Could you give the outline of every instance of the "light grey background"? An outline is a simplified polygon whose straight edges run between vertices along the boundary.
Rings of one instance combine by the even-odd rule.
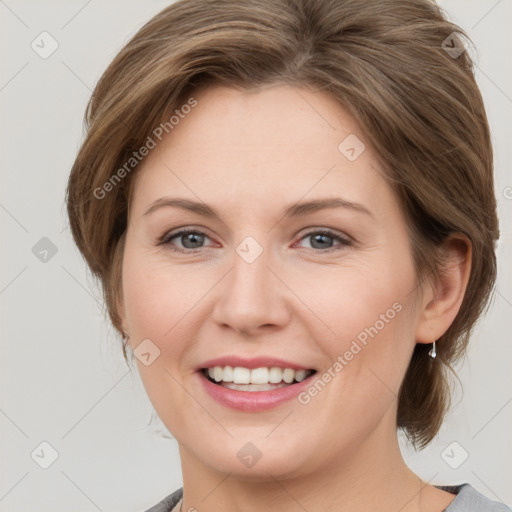
[[[1,312],[0,423],[1,454],[0,511],[105,511],[142,511],[182,485],[176,440],[159,438],[153,426],[147,427],[152,408],[136,374],[130,374],[121,356],[119,342],[104,317],[101,298],[71,240],[64,204],[64,192],[68,175],[82,137],[82,116],[93,86],[116,53],[140,27],[170,1],[101,0],[43,1],[0,0],[2,65],[0,78],[1,152],[0,223],[2,229],[0,289]],[[498,250],[500,265],[497,292],[492,307],[475,332],[468,356],[459,373],[465,392],[455,394],[456,409],[449,415],[437,441],[418,455],[404,445],[404,454],[411,467],[424,479],[438,485],[469,482],[489,497],[512,505],[511,473],[512,465],[512,344],[512,295],[511,276],[512,246],[512,182],[510,145],[512,100],[511,38],[512,0],[445,0],[440,3],[472,37],[478,50],[476,75],[488,109],[496,155],[496,185],[502,234]],[[45,60],[30,45],[44,30],[50,33],[60,46]],[[36,464],[50,461],[50,449],[39,444],[46,440],[60,455],[47,470]],[[57,247],[57,254],[44,253],[45,236]]]

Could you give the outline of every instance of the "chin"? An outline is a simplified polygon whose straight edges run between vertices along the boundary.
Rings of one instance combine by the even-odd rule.
[[[273,478],[280,479],[286,479],[296,477],[305,474],[305,467],[311,470],[314,457],[314,450],[305,451],[303,446],[299,449],[296,443],[285,446],[280,443],[273,443],[263,440],[259,443],[256,437],[254,441],[235,439],[231,439],[227,442],[219,443],[212,441],[212,445],[201,447],[199,443],[194,443],[194,456],[200,459],[201,463],[220,473],[228,474],[242,480],[258,482],[268,481]]]

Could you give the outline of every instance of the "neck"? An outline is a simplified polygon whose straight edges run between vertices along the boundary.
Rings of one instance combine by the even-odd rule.
[[[203,512],[232,512],[242,510],[249,512],[268,510],[279,512],[304,509],[310,512],[365,512],[369,510],[378,510],[382,512],[416,512],[428,509],[421,503],[425,492],[430,496],[438,491],[422,482],[406,465],[401,454],[395,430],[385,434],[375,431],[359,448],[347,450],[317,471],[304,471],[298,476],[290,477],[286,475],[271,477],[271,469],[257,481],[239,478],[231,473],[221,473],[206,465],[184,446],[180,444],[183,478],[184,498],[182,510],[199,510]]]

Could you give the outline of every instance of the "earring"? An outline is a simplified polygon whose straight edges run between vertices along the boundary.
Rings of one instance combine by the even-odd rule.
[[[432,345],[432,347],[430,351],[429,352],[429,356],[433,359],[435,359],[437,355],[436,350],[436,341],[434,341]]]

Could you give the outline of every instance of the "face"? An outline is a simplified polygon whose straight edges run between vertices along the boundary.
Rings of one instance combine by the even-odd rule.
[[[414,346],[421,314],[417,298],[416,278],[406,222],[395,195],[384,179],[375,155],[354,119],[334,99],[323,93],[282,85],[248,93],[218,86],[196,92],[197,104],[150,153],[142,163],[133,189],[123,263],[123,323],[136,354],[140,375],[155,410],[193,463],[246,478],[287,477],[308,473],[379,446],[396,436],[396,397]],[[234,378],[240,383],[211,383],[201,369],[214,366],[239,368],[211,373],[223,382]],[[281,384],[254,384],[272,379]],[[252,390],[245,379],[253,379]]]

